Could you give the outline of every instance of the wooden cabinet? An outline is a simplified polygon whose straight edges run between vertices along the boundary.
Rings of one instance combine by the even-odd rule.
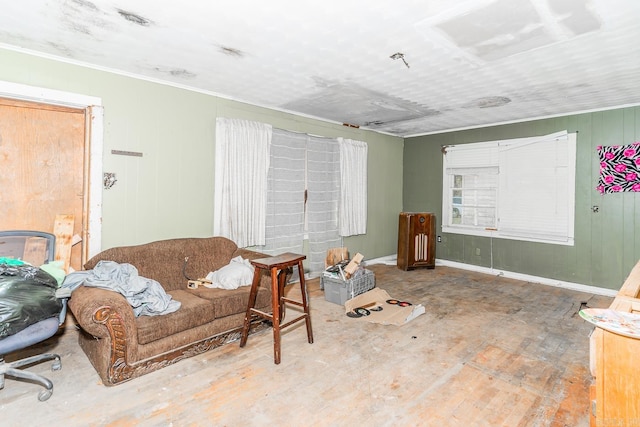
[[[435,214],[429,213],[401,212],[399,218],[398,245],[397,256],[398,254],[397,265],[399,269],[407,270],[420,267],[435,268]]]
[[[591,371],[595,378],[595,384],[592,388],[592,395],[595,388],[595,398],[592,402],[591,427],[618,426],[640,426],[640,376],[638,372],[640,365],[640,340],[616,334],[597,327],[592,333],[590,343]],[[640,261],[634,268],[615,298],[610,308],[617,311],[632,312],[640,313]]]

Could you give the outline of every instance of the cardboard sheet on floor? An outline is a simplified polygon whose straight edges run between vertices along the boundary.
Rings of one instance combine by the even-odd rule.
[[[378,306],[384,308],[380,311],[371,311],[370,315],[353,319],[360,321],[365,321],[387,325],[402,325],[414,319],[425,312],[425,307],[420,304],[416,304],[404,307],[397,305],[386,303],[387,300],[393,299],[385,290],[378,288],[374,288],[345,302],[346,313],[350,312],[359,307],[368,306],[371,308]],[[375,303],[375,306],[369,304]]]

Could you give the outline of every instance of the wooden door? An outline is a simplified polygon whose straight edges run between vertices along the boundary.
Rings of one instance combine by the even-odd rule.
[[[86,229],[85,155],[88,151],[86,142],[86,110],[0,98],[0,230],[18,229],[46,231],[52,233],[57,215],[74,215],[73,234],[83,238],[71,251],[71,268],[80,270],[87,236]]]

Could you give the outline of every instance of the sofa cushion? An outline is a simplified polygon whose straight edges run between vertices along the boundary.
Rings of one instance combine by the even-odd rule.
[[[230,315],[247,312],[248,299],[251,287],[242,287],[232,290],[213,288],[208,288],[201,286],[196,289],[189,291],[201,298],[210,301],[213,305],[216,313],[216,317],[219,318]],[[259,287],[255,308],[262,307],[271,306],[271,295],[265,288]]]
[[[201,298],[186,290],[176,290],[168,292],[173,298],[181,303],[181,307],[175,312],[169,314],[156,316],[141,316],[136,318],[136,323],[138,334],[138,340],[139,344],[145,344],[204,324],[213,321],[216,317],[216,312],[213,304],[208,300]]]

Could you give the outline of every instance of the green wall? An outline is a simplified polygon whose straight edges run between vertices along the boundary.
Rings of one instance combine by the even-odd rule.
[[[437,224],[438,234],[442,236],[442,243],[437,243],[436,256],[440,259],[564,281],[618,290],[640,256],[640,195],[629,193],[600,195],[595,189],[598,180],[599,166],[596,150],[597,145],[628,144],[640,140],[640,107],[625,108],[498,126],[409,138],[405,140],[404,167],[403,207],[405,211],[433,211],[440,219],[442,211],[442,161],[441,146],[446,145],[544,135],[563,130],[578,132],[577,141],[575,221],[575,246],[567,246],[441,233],[441,223]],[[597,214],[592,211],[594,205],[599,208]]]
[[[104,111],[103,171],[116,173],[118,181],[112,189],[103,190],[102,221],[102,248],[142,243],[165,238],[211,236],[212,232],[214,173],[215,119],[219,116],[239,118],[264,122],[280,128],[330,137],[340,136],[367,142],[369,149],[369,175],[368,185],[369,205],[367,235],[345,238],[345,244],[352,253],[360,252],[369,259],[394,253],[396,249],[397,215],[402,207],[402,183],[403,139],[397,138],[257,107],[198,92],[8,50],[0,49],[0,80],[101,98]],[[142,157],[111,155],[112,149],[144,153]]]

